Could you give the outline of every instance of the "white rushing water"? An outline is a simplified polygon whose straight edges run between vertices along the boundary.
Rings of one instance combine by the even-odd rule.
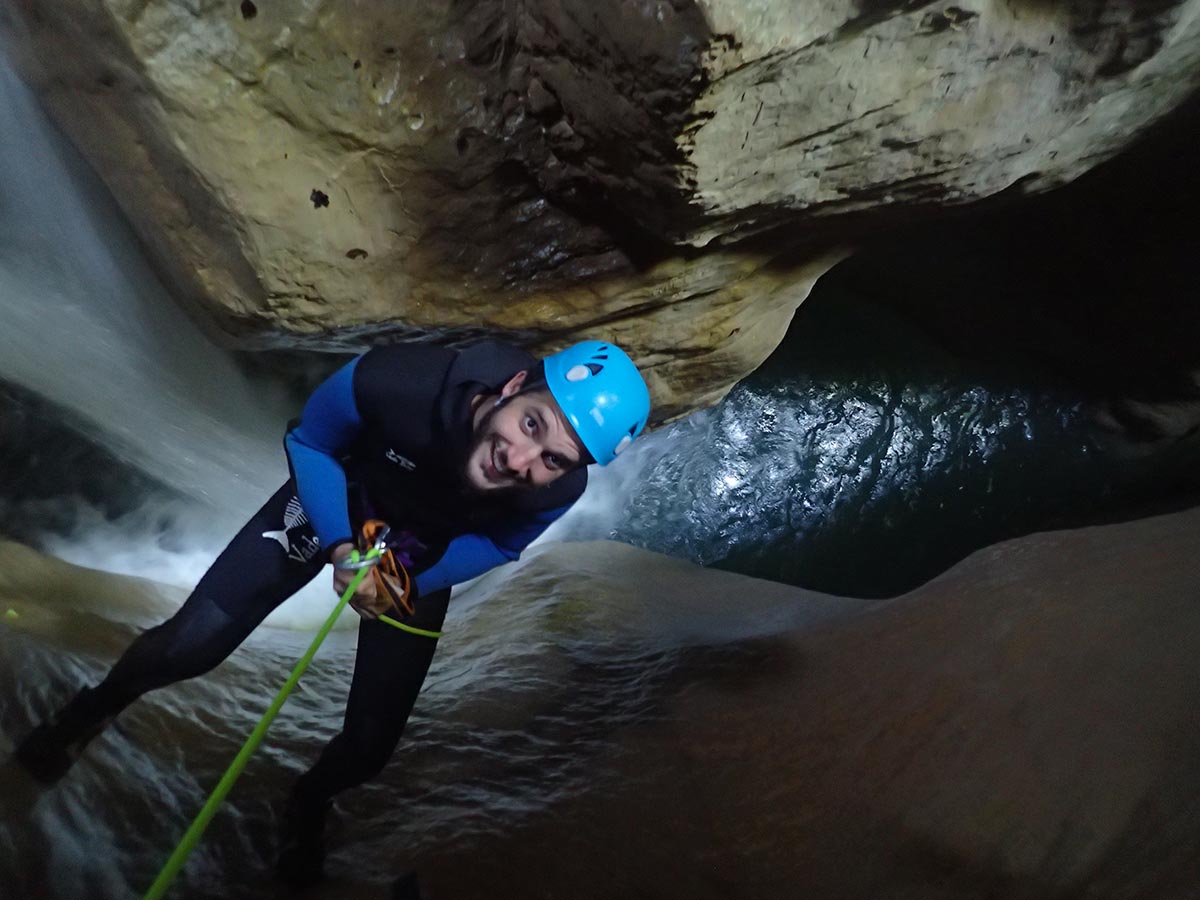
[[[79,510],[80,526],[70,538],[48,536],[42,543],[58,556],[90,567],[139,575],[182,586],[192,585],[237,527],[288,476],[280,439],[294,408],[281,386],[247,378],[227,351],[213,344],[174,302],[156,276],[113,201],[76,151],[54,128],[7,62],[0,56],[0,268],[0,380],[21,386],[64,410],[78,428],[126,464],[175,489],[183,498],[149,497],[141,509],[114,522],[87,507]],[[290,614],[299,625],[311,617],[293,605]],[[321,592],[318,607],[327,607],[326,590]]]
[[[187,494],[221,509],[242,505],[246,493],[280,481],[285,472],[277,450],[281,428],[288,414],[281,391],[247,381],[228,353],[210,343],[174,303],[152,271],[108,195],[72,147],[52,127],[6,62],[0,59],[0,170],[0,318],[0,378],[31,390],[76,415],[107,446],[141,470]]]

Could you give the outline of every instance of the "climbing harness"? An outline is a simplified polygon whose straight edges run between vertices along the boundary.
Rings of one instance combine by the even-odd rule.
[[[387,597],[393,609],[410,616],[415,613],[411,600],[411,582],[405,566],[388,544],[391,528],[381,520],[371,519],[363,524],[357,542],[360,553],[364,553],[366,548],[378,546],[383,548],[378,557],[356,561],[345,560],[334,565],[338,568],[348,570],[369,567],[377,589]]]
[[[382,591],[395,611],[402,616],[412,616],[416,614],[412,599],[411,580],[406,567],[412,564],[406,555],[407,540],[414,540],[405,532],[401,534],[401,541],[393,548],[388,542],[391,535],[391,528],[380,520],[372,519],[364,522],[356,543],[362,553],[369,547],[382,547],[379,556],[368,559],[364,556],[350,557],[334,565],[345,570],[370,569],[378,591]],[[387,615],[380,615],[377,620],[394,628],[420,636],[436,639],[442,637],[442,632],[418,628]]]

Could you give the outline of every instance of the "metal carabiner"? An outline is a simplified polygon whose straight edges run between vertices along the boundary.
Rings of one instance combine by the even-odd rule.
[[[371,550],[364,556],[356,549],[346,558],[334,564],[337,569],[353,571],[378,565],[383,555],[387,550],[387,539],[391,531],[390,526],[384,525],[372,546]]]
[[[380,532],[373,545],[373,549],[377,550],[381,554],[387,551],[387,538],[389,537],[391,529],[390,526],[385,524],[381,529]]]

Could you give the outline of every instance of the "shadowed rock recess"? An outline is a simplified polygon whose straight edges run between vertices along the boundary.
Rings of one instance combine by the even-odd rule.
[[[0,14],[10,52],[56,118],[105,179],[175,292],[225,342],[242,347],[357,348],[369,340],[410,337],[452,342],[499,330],[540,352],[591,334],[618,340],[647,368],[660,421],[712,403],[769,355],[817,278],[867,234],[1007,192],[1036,193],[1069,182],[1114,153],[1193,94],[1200,79],[1200,21],[1195,0],[964,1],[957,4],[850,0],[797,4],[777,0],[462,2],[229,2],[225,0],[13,0]]]

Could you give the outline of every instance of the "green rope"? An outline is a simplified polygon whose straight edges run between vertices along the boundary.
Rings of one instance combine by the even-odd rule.
[[[228,793],[265,735],[268,728],[299,680],[370,568],[365,566],[357,572],[331,613],[252,732],[170,857],[145,895],[144,900],[160,900],[170,887],[184,863],[196,845],[220,804]],[[367,560],[380,555],[380,550],[372,548],[366,555]],[[352,558],[358,557],[356,550]]]
[[[377,620],[400,630],[421,636],[436,639],[442,637],[442,632],[427,630],[408,625],[391,618],[385,615],[380,615]]]

